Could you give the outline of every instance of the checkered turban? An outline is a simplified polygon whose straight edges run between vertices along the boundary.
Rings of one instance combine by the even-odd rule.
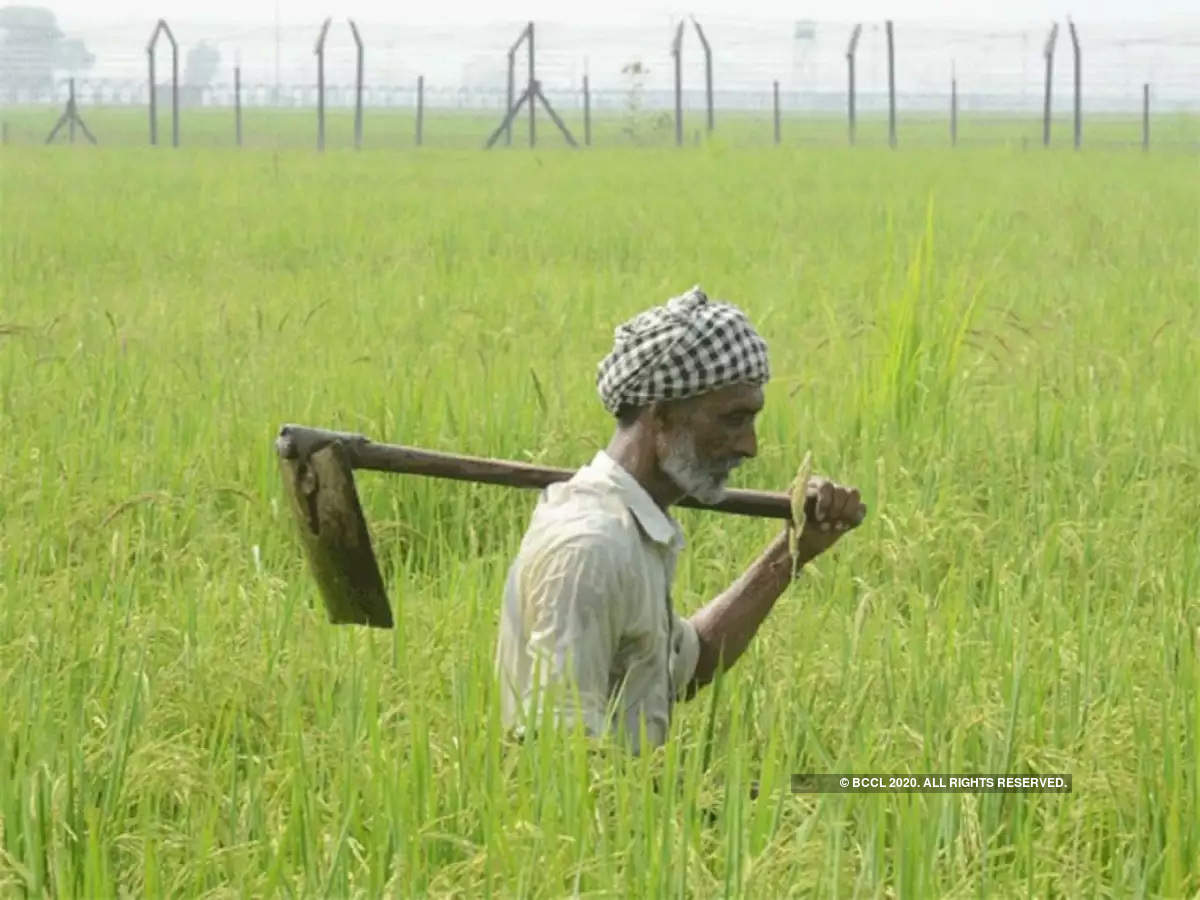
[[[766,345],[741,310],[730,304],[710,301],[698,285],[690,291],[638,315],[615,329],[613,350],[598,364],[597,388],[606,410],[615,415],[622,406],[642,406],[657,400],[682,399],[738,383],[763,384],[770,378]]]

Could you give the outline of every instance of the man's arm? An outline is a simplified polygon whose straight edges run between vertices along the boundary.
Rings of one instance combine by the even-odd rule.
[[[713,679],[723,651],[723,664],[727,669],[741,656],[760,625],[791,581],[792,562],[788,550],[788,535],[785,529],[731,586],[690,618],[699,638],[700,652],[693,679],[688,689],[688,697]]]
[[[743,653],[759,627],[792,579],[793,565],[788,546],[788,529],[785,529],[731,586],[690,618],[699,638],[700,652],[693,678],[687,689],[688,698],[714,678],[719,664],[729,669]],[[796,568],[803,566],[832,546],[845,532],[857,526],[866,514],[857,489],[845,488],[823,479],[813,479],[813,486],[808,493],[815,498],[812,516],[798,542]]]

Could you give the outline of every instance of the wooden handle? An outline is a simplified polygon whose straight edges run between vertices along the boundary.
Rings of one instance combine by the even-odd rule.
[[[375,443],[361,435],[286,424],[280,431],[275,447],[283,459],[304,458],[335,441],[340,442],[345,449],[352,468],[409,474],[535,489],[568,480],[575,474],[574,470],[438,452],[403,446]],[[709,505],[687,496],[677,502],[678,506],[751,516],[791,520],[790,497],[785,493],[730,489],[721,503]]]

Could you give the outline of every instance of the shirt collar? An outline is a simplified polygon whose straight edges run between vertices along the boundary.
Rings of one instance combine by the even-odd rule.
[[[659,507],[641,484],[625,469],[603,450],[599,450],[589,466],[616,485],[625,503],[633,513],[648,536],[657,543],[673,546],[677,550],[682,549],[685,543],[682,529],[677,522]]]

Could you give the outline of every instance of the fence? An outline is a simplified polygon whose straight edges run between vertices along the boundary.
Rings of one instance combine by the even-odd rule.
[[[72,77],[78,110],[101,142],[384,147],[424,143],[482,147],[522,92],[536,83],[539,102],[529,101],[529,135],[502,127],[503,143],[563,142],[556,133],[535,130],[535,119],[561,114],[564,135],[577,134],[579,144],[690,143],[709,133],[745,143],[970,144],[1018,141],[1026,145],[1151,144],[1200,148],[1200,23],[1120,28],[1069,22],[997,29],[896,21],[751,23],[727,19],[597,27],[533,23],[444,27],[388,25],[342,19],[297,26],[234,29],[152,22],[95,29],[78,34],[97,59],[91,69]],[[5,140],[43,140],[50,129],[72,89],[70,77],[22,78],[0,65]],[[199,47],[215,62],[206,74],[190,63]],[[158,120],[170,111],[170,140]]]

